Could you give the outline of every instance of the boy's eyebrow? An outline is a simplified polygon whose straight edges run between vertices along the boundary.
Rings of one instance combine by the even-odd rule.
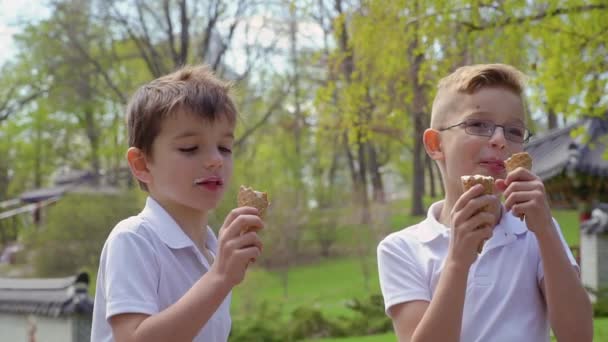
[[[186,132],[182,132],[182,133],[175,136],[174,135],[174,139],[180,139],[190,137],[194,137],[199,136],[199,133],[198,133],[194,131],[184,131]]]
[[[194,131],[186,131],[173,137],[175,138],[173,139],[179,139],[191,137],[197,137],[201,134]],[[226,132],[223,136],[223,137],[227,137],[233,139],[234,139],[234,134],[231,132]]]
[[[472,116],[487,115],[493,114],[492,113],[485,111],[474,111],[465,115],[464,119],[466,119]],[[523,125],[525,125],[524,121],[518,118],[511,118],[513,119],[510,119],[506,122],[513,122],[520,123]]]

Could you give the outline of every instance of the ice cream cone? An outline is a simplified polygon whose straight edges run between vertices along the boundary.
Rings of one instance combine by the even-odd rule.
[[[521,152],[514,154],[504,162],[507,172],[510,172],[514,170],[519,167],[522,167],[530,171],[532,167],[532,159],[530,155],[526,152]]]
[[[484,188],[483,195],[490,195],[494,193],[494,178],[490,176],[476,175],[470,176],[462,176],[461,180],[464,191],[466,191],[478,184],[481,184]],[[481,253],[485,241],[482,241],[478,247],[477,250],[478,253]],[[492,209],[489,205],[482,208],[482,211],[487,211],[491,213]]]
[[[507,172],[511,172],[518,168],[518,167],[522,167],[530,171],[532,167],[532,159],[530,155],[526,152],[521,152],[514,154],[504,162]],[[524,221],[525,215],[519,215],[520,220]]]
[[[237,202],[239,207],[247,206],[256,208],[259,212],[259,216],[263,219],[265,215],[267,209],[270,203],[266,192],[261,192],[245,186],[241,185],[237,197]],[[244,230],[242,234],[248,231],[249,230]]]

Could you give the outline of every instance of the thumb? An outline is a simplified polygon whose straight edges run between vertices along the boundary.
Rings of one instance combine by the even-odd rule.
[[[497,179],[495,182],[495,186],[500,192],[504,192],[506,190],[507,186],[506,181],[503,179]]]

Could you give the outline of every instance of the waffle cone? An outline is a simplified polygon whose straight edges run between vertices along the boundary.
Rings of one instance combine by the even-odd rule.
[[[522,152],[520,153],[516,153],[506,160],[505,161],[505,167],[508,173],[512,171],[519,167],[522,167],[530,171],[532,167],[532,159],[530,155],[526,152]]]
[[[265,212],[269,205],[268,197],[266,192],[262,192],[256,191],[249,187],[241,186],[239,192],[237,196],[237,202],[239,207],[248,206],[258,209],[260,217],[264,219]]]
[[[462,176],[461,180],[464,191],[466,191],[478,184],[481,184],[484,188],[483,194],[489,195],[494,193],[494,178],[490,176],[476,175],[471,176]],[[477,248],[477,252],[481,254],[485,241],[482,241]],[[491,211],[491,207],[489,205],[482,208],[483,211]]]

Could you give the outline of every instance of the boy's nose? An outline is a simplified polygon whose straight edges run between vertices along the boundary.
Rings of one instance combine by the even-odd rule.
[[[215,150],[217,151],[212,151],[208,154],[206,159],[205,162],[205,167],[211,169],[216,169],[221,168],[223,164],[223,160],[222,156],[219,151]]]
[[[490,142],[492,146],[501,149],[505,148],[507,142],[506,139],[504,132],[504,128],[502,127],[497,126],[494,131],[491,137],[490,138]]]

